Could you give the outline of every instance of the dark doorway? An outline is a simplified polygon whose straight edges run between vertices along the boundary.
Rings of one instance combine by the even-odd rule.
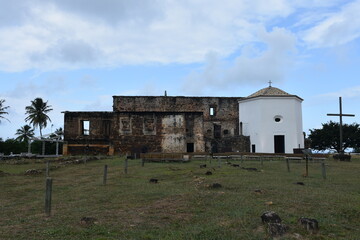
[[[254,144],[252,144],[252,153],[255,153],[256,151],[256,145]]]
[[[194,143],[187,143],[187,152],[194,152]]]
[[[274,135],[274,152],[277,153],[285,153],[285,136],[283,135]]]
[[[221,125],[214,124],[214,138],[216,139],[220,139],[221,137]]]

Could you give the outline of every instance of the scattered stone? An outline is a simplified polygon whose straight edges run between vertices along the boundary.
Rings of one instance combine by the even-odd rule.
[[[304,227],[308,232],[313,233],[317,233],[319,229],[318,225],[318,221],[315,219],[313,219],[302,217],[300,219],[299,217],[298,223]]]
[[[273,202],[271,201],[265,202],[266,206],[267,204],[268,206],[273,205]]]
[[[267,211],[265,212],[261,215],[262,223],[281,223],[282,220],[281,219],[275,212],[271,211]]]
[[[42,171],[37,169],[29,169],[25,171],[25,175],[37,175],[42,173]]]
[[[268,229],[267,227],[268,233],[268,234],[272,237],[282,236],[283,235],[288,231],[289,227],[287,225],[279,223],[268,223]]]
[[[154,178],[152,178],[148,181],[151,183],[158,183],[158,179]]]
[[[202,164],[201,166],[200,164],[200,168],[206,168],[208,166],[206,164]]]
[[[204,174],[208,175],[212,175],[212,172],[210,171],[208,171]]]
[[[248,168],[242,167],[242,169],[250,171],[258,171],[258,169],[256,168]]]
[[[296,182],[295,184],[304,186],[305,184],[302,182]]]
[[[254,192],[258,194],[263,194],[266,192],[263,190],[259,189],[255,189]]]
[[[97,219],[93,217],[83,217],[82,219],[81,217],[80,223],[81,225],[86,226],[90,226],[96,224],[97,224]]]
[[[231,164],[232,167],[240,167],[240,165],[238,164]]]
[[[218,183],[213,183],[213,184],[209,186],[212,188],[222,188],[222,185]]]

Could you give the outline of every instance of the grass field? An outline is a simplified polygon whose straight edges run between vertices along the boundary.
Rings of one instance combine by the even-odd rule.
[[[45,173],[29,176],[23,174],[28,168],[45,169],[45,163],[30,161],[26,164],[15,165],[0,163],[0,171],[5,172],[0,175],[1,188],[0,201],[0,239],[162,239],[266,239],[267,235],[260,217],[264,211],[271,210],[279,214],[285,224],[289,226],[288,234],[280,239],[360,239],[360,159],[355,159],[351,162],[326,161],[327,179],[323,180],[320,163],[310,163],[308,177],[302,177],[305,169],[304,163],[291,163],[291,171],[287,172],[286,164],[282,161],[264,161],[263,166],[257,161],[244,162],[241,167],[253,167],[262,171],[255,172],[229,166],[223,162],[219,169],[217,161],[207,162],[207,169],[200,169],[198,165],[206,163],[202,160],[192,161],[188,163],[147,163],[142,168],[140,160],[129,160],[128,174],[124,174],[124,158],[112,158],[93,161],[83,164],[69,164],[51,171],[50,175],[53,179],[52,212],[50,217],[46,217],[44,211]],[[296,223],[300,216],[318,219],[320,229],[317,234],[311,234]],[[93,217],[97,219],[95,224],[84,225],[79,222],[84,217]],[[103,171],[105,163],[109,166],[107,184],[103,186]],[[215,183],[220,183],[222,188],[213,189],[209,186]],[[158,184],[148,183],[151,177],[159,180]],[[205,171],[212,171],[213,175],[205,175]],[[304,182],[303,187],[295,182]],[[52,163],[53,168],[60,163]],[[256,188],[262,192],[255,192]]]

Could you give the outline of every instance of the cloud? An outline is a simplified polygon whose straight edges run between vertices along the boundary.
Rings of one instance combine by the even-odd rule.
[[[89,1],[83,0],[57,0],[45,1],[41,0],[27,1],[14,0],[10,3],[4,2],[1,12],[4,19],[3,26],[0,30],[1,39],[0,44],[0,71],[21,71],[32,69],[50,70],[60,68],[99,67],[112,67],[122,65],[155,63],[194,63],[203,61],[204,55],[210,52],[217,52],[221,58],[231,54],[242,45],[254,40],[253,26],[257,24],[264,24],[268,20],[279,17],[285,17],[294,11],[293,6],[284,0],[270,0],[265,6],[262,1],[240,1],[235,0],[213,1],[179,1],[167,0],[163,1],[137,0],[132,1],[120,0]],[[11,23],[6,13],[14,11],[14,17],[20,19],[15,23]],[[19,9],[19,13],[15,13],[15,9]]]
[[[0,71],[24,71],[30,69],[40,69],[44,71],[56,69],[70,69],[84,67],[115,67],[124,65],[158,63],[164,64],[175,63],[202,63],[206,54],[214,51],[221,58],[227,57],[239,49],[249,48],[258,37],[258,26],[269,30],[277,23],[301,12],[308,12],[307,19],[300,24],[310,30],[303,32],[304,40],[311,45],[322,45],[327,43],[327,38],[330,38],[329,44],[345,42],[358,37],[358,21],[356,17],[359,1],[346,5],[340,12],[325,16],[322,11],[341,4],[339,0],[327,1],[308,0],[304,1],[270,0],[265,3],[261,0],[244,1],[232,0],[214,1],[202,0],[195,1],[189,0],[180,1],[168,0],[107,0],[101,1],[73,0],[16,0],[8,1],[0,0],[2,7],[0,11],[0,37]],[[339,16],[345,18],[344,23],[336,23]],[[319,11],[311,11],[312,8],[319,8]],[[321,14],[320,20],[313,17]],[[338,37],[344,33],[344,40]],[[319,24],[313,27],[314,22]],[[349,23],[355,22],[352,27]]]
[[[10,1],[4,0],[0,0],[0,27],[4,27],[15,26],[19,25],[24,22],[24,21],[29,15],[29,10],[28,12],[29,5],[29,1],[23,0],[14,0]]]
[[[360,0],[357,0],[346,5],[336,12],[328,13],[326,17],[316,25],[307,30],[303,34],[303,38],[307,45],[311,47],[331,47],[347,43],[359,37],[360,35],[360,20],[358,17],[360,10]]]
[[[354,87],[343,89],[340,90],[336,92],[332,92],[324,94],[319,95],[319,97],[324,98],[333,98],[341,96],[341,97],[350,98],[359,98],[360,96],[360,86],[354,86]]]
[[[77,0],[53,0],[52,2],[61,10],[83,16],[89,20],[96,19],[103,21],[111,25],[115,25],[121,22],[135,21],[144,24],[151,22],[154,19],[161,17],[161,1],[155,0],[105,0],[99,1]]]
[[[41,63],[46,61],[47,62],[56,62],[73,64],[80,63],[90,63],[102,57],[100,54],[95,48],[91,46],[87,43],[82,40],[58,40],[54,45],[50,46],[46,49],[44,53],[40,54],[35,54],[31,56],[31,60],[37,62]]]
[[[238,83],[244,83],[252,85],[266,82],[270,80],[275,80],[279,82],[284,79],[287,69],[293,64],[294,60],[293,54],[296,50],[296,37],[291,33],[281,28],[274,28],[270,33],[262,29],[258,29],[258,39],[256,44],[250,44],[242,48],[239,55],[227,66],[224,61],[220,60],[219,56],[213,53],[207,55],[205,67],[202,71],[194,72],[187,77],[183,89],[189,92],[196,93],[207,88],[227,88],[233,86]]]

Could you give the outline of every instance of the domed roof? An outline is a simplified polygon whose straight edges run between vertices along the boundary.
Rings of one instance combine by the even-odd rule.
[[[243,100],[255,98],[260,97],[295,97],[302,101],[303,101],[303,99],[295,95],[290,94],[278,88],[274,87],[270,86],[262,89],[254,93],[243,99]]]
[[[270,86],[266,88],[264,88],[254,93],[247,97],[250,98],[260,96],[282,96],[287,95],[285,96],[290,96],[290,94],[280,89],[275,87]]]

